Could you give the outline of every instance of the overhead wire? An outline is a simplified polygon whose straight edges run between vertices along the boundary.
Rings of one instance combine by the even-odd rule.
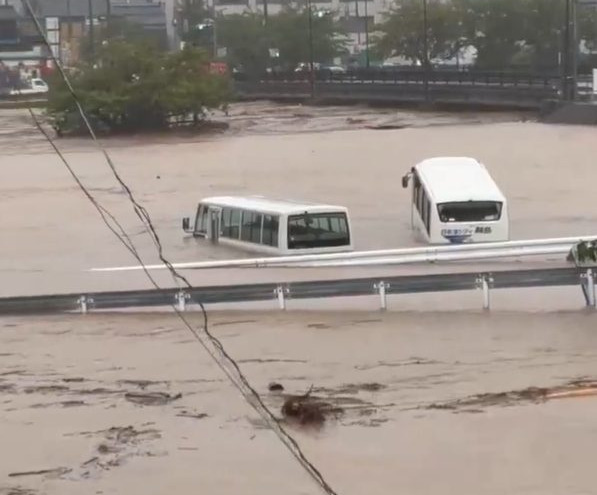
[[[210,332],[207,312],[201,299],[196,299],[203,317],[203,332],[211,345],[218,352],[219,357],[173,302],[171,306],[184,325],[237,389],[248,403],[257,412],[305,470],[328,495],[337,495],[318,469],[307,459],[297,442],[286,430],[275,415],[268,408],[259,394],[251,385],[234,359],[226,350],[220,340]],[[34,11],[29,0],[22,0],[25,9],[32,19],[38,33],[49,51],[51,58],[58,70],[94,143],[102,153],[116,179],[126,193],[135,213],[148,232],[158,252],[159,259],[168,269],[175,280],[180,281],[189,288],[193,288],[192,284],[174,268],[171,262],[164,256],[162,243],[149,214],[145,208],[137,202],[130,188],[120,175],[106,149],[101,145],[76,93],[63,67],[55,55]],[[114,216],[96,200],[79,178],[47,132],[43,128],[33,111],[29,109],[36,126],[49,142],[64,164],[80,189],[94,206],[104,222],[112,232],[141,265],[145,274],[156,289],[163,290],[149,272],[138,251],[126,231]],[[108,220],[112,220],[117,227],[111,225]],[[225,363],[231,366],[232,370],[227,367]]]

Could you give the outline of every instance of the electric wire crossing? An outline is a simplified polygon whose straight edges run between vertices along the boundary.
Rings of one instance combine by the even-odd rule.
[[[203,316],[203,332],[210,345],[203,338],[176,306],[172,303],[172,308],[186,327],[247,401],[264,420],[307,472],[328,495],[337,495],[316,467],[306,458],[296,441],[286,431],[279,421],[267,407],[257,392],[250,384],[235,361],[227,352],[220,341],[209,331],[207,311],[201,301],[197,300]],[[137,202],[129,186],[123,181],[109,155],[98,140],[96,135],[62,65],[54,54],[29,0],[22,0],[26,12],[31,16],[38,34],[43,40],[50,53],[51,58],[58,70],[94,143],[103,155],[114,177],[126,193],[135,213],[148,232],[157,250],[160,261],[167,267],[176,283],[181,282],[189,288],[193,288],[189,281],[183,275],[179,274],[169,261],[165,258],[161,242],[147,210]],[[110,230],[141,265],[145,274],[156,289],[163,290],[148,271],[129,235],[115,217],[97,201],[84,185],[51,138],[44,130],[31,108],[28,109],[36,126],[48,141],[66,167],[78,186],[97,210],[102,220]]]

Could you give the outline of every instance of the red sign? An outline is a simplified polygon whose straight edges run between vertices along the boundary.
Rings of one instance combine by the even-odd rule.
[[[211,74],[226,75],[228,72],[228,67],[226,63],[222,62],[210,62],[209,66],[209,70]]]

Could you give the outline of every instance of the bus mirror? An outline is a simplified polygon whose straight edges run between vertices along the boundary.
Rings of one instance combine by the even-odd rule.
[[[403,188],[407,188],[409,184],[410,174],[407,174],[402,177],[402,186]]]
[[[189,229],[190,221],[189,217],[186,217],[182,219],[182,227],[184,231],[188,231]]]

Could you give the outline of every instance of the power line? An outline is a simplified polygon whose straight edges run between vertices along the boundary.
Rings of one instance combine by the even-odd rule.
[[[219,353],[219,358],[178,308],[172,303],[172,307],[185,326],[216,363],[249,404],[253,407],[307,472],[328,495],[337,495],[316,467],[306,458],[296,441],[284,428],[279,421],[264,403],[260,396],[247,380],[236,361],[229,355],[220,341],[209,330],[207,312],[201,300],[196,300],[203,314],[203,332],[214,349]],[[21,1],[34,22],[37,31],[49,51],[51,57],[59,72],[94,143],[102,153],[114,176],[126,193],[136,214],[146,228],[158,252],[160,261],[167,267],[175,280],[182,281],[188,288],[192,288],[190,282],[173,267],[170,261],[165,258],[159,236],[146,209],[137,202],[129,186],[123,181],[105,148],[99,142],[95,133],[62,65],[55,55],[39,22],[28,0]],[[98,202],[85,187],[49,135],[45,132],[30,108],[31,114],[37,127],[44,135],[67,168],[79,187],[98,211],[105,224],[142,266],[144,272],[156,289],[162,289],[149,272],[130,238],[114,216],[103,207]],[[108,222],[108,218],[114,222],[120,233]],[[224,361],[232,368],[227,367]]]

